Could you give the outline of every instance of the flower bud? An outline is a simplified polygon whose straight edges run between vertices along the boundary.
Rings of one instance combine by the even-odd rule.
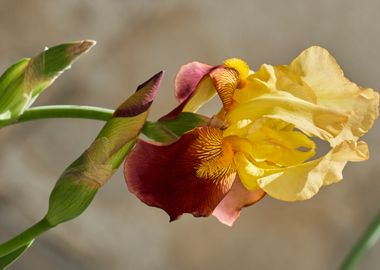
[[[99,188],[106,183],[120,165],[134,144],[136,139],[144,125],[147,117],[150,106],[159,87],[164,72],[160,72],[145,83],[138,87],[137,91],[121,105],[116,109],[112,117],[105,125],[89,148],[75,161],[65,170],[57,182],[51,194],[49,202],[49,209],[45,218],[52,227],[74,218],[81,214],[88,206],[91,202]]]
[[[0,127],[16,120],[25,110],[29,108],[39,95],[64,71],[69,68],[74,61],[81,55],[88,51],[95,43],[95,41],[86,40],[82,41],[63,44],[47,49],[36,56],[32,58],[25,58],[8,68],[0,78]]]

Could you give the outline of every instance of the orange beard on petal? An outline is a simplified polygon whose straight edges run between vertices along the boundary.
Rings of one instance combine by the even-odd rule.
[[[219,96],[223,104],[224,110],[229,111],[233,104],[233,96],[235,89],[237,89],[240,83],[239,73],[235,69],[224,67],[219,67],[209,73],[211,78]]]

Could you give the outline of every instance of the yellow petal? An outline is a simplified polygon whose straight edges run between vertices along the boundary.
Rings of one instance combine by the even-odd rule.
[[[302,99],[309,102],[317,103],[317,97],[313,89],[308,85],[302,81],[300,75],[292,73],[288,66],[277,66],[272,68],[276,79],[273,83],[277,89],[288,92],[294,96]]]
[[[307,134],[311,134],[319,137],[323,139],[330,139],[339,134],[342,130],[348,120],[348,116],[345,114],[332,108],[323,107],[303,100],[283,91],[279,91],[261,95],[245,103],[239,105],[235,107],[225,116],[229,124],[237,123],[240,119],[247,119],[254,121],[262,117],[277,119],[290,123]]]
[[[322,185],[327,185],[338,181],[342,179],[342,171],[347,161],[361,161],[368,158],[368,154],[366,145],[364,142],[346,141],[337,146],[322,158],[299,165],[286,168],[280,173],[267,176],[257,180],[259,186],[271,196],[277,199],[287,201],[305,200],[310,198],[316,194]]]
[[[355,142],[357,141],[345,141],[333,149],[334,158],[335,159],[331,160],[330,168],[324,180],[324,185],[328,185],[339,181],[343,178],[342,173],[343,169],[348,161],[358,162],[368,160],[369,156],[368,145],[363,141]]]
[[[355,140],[369,130],[372,126],[374,121],[378,116],[379,95],[370,88],[364,89],[347,79],[334,58],[330,55],[328,51],[320,47],[315,46],[307,49],[303,52],[288,66],[287,71],[294,77],[298,77],[301,85],[306,85],[312,89],[316,96],[318,104],[331,108],[335,108],[350,113],[350,118],[341,133],[335,138],[330,140],[332,145],[337,145],[345,140]]]
[[[252,121],[249,119],[243,119],[241,120],[240,120],[235,123],[230,124],[224,131],[223,134],[224,137],[231,136],[238,136],[243,137],[243,138],[248,136],[248,133],[252,125],[251,126]]]
[[[258,188],[257,179],[277,172],[278,174],[278,170],[274,170],[261,168],[256,166],[250,161],[248,160],[247,155],[241,152],[239,152],[235,154],[234,158],[235,166],[236,168],[241,181],[246,189],[250,190],[254,190]]]
[[[372,89],[360,87],[346,78],[343,72],[332,56],[325,49],[315,46],[309,48],[304,51],[289,65],[276,66],[264,65],[255,73],[250,75],[244,88],[235,91],[234,98],[239,104],[244,103],[248,103],[263,95],[277,95],[282,93],[286,93],[295,98],[300,99],[319,108],[319,112],[313,115],[314,123],[309,120],[299,122],[297,127],[308,133],[329,141],[332,146],[338,145],[346,140],[356,140],[370,129],[378,116],[379,94]],[[285,109],[285,115],[281,119],[277,116],[283,112],[280,104],[276,105],[274,102],[273,106],[281,107],[276,112],[275,118],[286,120],[290,117],[295,117],[289,113],[289,109]],[[315,124],[316,128],[323,128],[328,134],[324,132],[320,133],[312,128],[309,124]],[[336,113],[344,116],[348,119],[340,121],[332,115]],[[328,121],[323,121],[328,118],[341,124],[337,126]],[[303,130],[299,125],[306,125]],[[298,112],[305,113],[297,109]]]
[[[266,119],[262,118],[254,123],[247,137],[253,146],[251,155],[256,160],[262,160],[281,166],[290,166],[302,163],[315,155],[315,143],[302,133],[298,131],[290,129],[292,125],[284,125],[284,122],[271,119]]]
[[[379,94],[371,89],[360,89],[353,98],[355,99],[350,112],[351,114],[349,119],[341,133],[336,137],[330,140],[329,141],[332,146],[337,145],[342,142],[346,140],[356,140],[367,132],[372,127],[374,122],[378,116]]]
[[[263,177],[264,171],[258,168],[251,163],[246,157],[243,153],[240,152],[235,154],[234,159],[235,165],[239,176],[245,188],[249,190],[253,190],[258,188],[258,184],[255,180],[259,177]]]
[[[195,112],[206,103],[213,98],[216,94],[216,90],[209,76],[205,76],[199,83],[197,86],[197,88],[192,95],[189,100],[186,104],[182,111],[185,112]]]
[[[273,71],[273,67],[265,65],[263,65],[258,71],[248,76],[245,81],[244,86],[236,90],[233,98],[237,103],[242,104],[248,102],[257,97],[263,94],[268,93],[272,91],[270,86],[268,82],[272,77],[274,75]]]

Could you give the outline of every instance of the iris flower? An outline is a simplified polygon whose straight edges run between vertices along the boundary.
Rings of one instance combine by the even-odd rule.
[[[273,198],[284,201],[296,201],[310,199],[323,187],[342,180],[342,171],[348,161],[366,161],[369,156],[367,144],[360,139],[372,126],[378,115],[379,95],[373,89],[363,88],[348,80],[334,58],[323,48],[315,46],[305,50],[288,65],[273,66],[264,64],[254,73],[242,59],[227,59],[222,65],[212,66],[197,62],[188,63],[181,68],[175,80],[175,94],[180,105],[162,119],[174,118],[181,112],[195,112],[217,93],[224,107],[206,124],[191,129],[174,142],[163,144],[140,139],[125,162],[125,175],[129,190],[147,205],[161,208],[169,214],[171,220],[175,220],[184,213],[190,213],[197,217],[215,216],[224,224],[231,225],[239,217],[241,209],[258,201],[266,194]],[[316,157],[316,140],[326,141],[331,149],[324,156]]]

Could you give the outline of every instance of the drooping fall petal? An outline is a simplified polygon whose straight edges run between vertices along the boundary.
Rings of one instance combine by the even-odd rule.
[[[136,146],[125,161],[125,177],[130,191],[146,204],[161,208],[169,214],[171,220],[175,220],[184,213],[190,213],[196,216],[209,216],[231,187],[236,174],[232,165],[233,161],[233,155],[229,145],[224,145],[221,131],[215,128],[201,127],[184,134],[177,142],[167,145],[155,145],[141,140],[137,142]]]
[[[335,147],[331,151],[321,158],[295,166],[291,166],[271,175],[257,179],[257,182],[260,187],[272,197],[277,199],[286,201],[305,200],[310,198],[316,194],[322,185],[327,185],[342,179],[342,171],[348,160],[349,161],[362,161],[368,159],[368,150],[367,145],[363,142],[347,141]]]
[[[255,203],[260,200],[265,196],[265,192],[261,189],[257,189],[253,191],[247,190],[241,183],[239,178],[236,178],[233,184],[231,189],[219,204],[213,212],[213,215],[221,222],[231,227],[233,224],[240,215],[242,208],[249,206]]]

